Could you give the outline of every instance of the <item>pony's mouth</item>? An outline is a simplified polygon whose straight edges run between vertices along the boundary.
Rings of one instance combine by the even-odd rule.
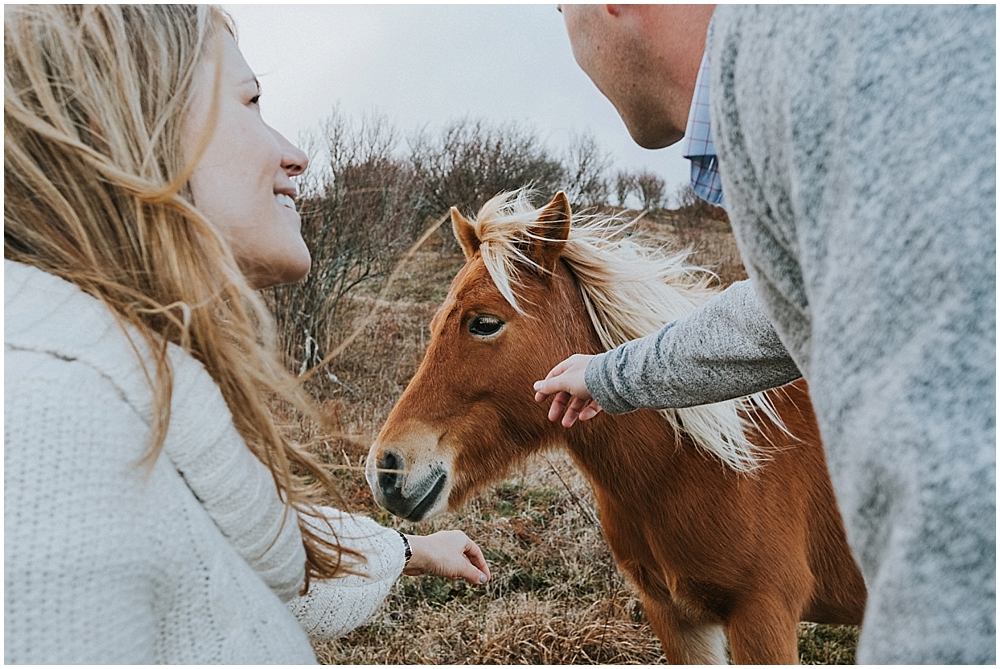
[[[428,516],[439,500],[448,483],[446,470],[436,465],[422,480],[409,482],[412,486],[404,486],[407,477],[401,472],[383,471],[370,478],[377,502],[396,516],[415,522],[422,520]],[[379,464],[383,470],[402,469],[402,460],[394,453],[388,453]],[[412,488],[404,493],[404,487]]]
[[[416,504],[406,515],[400,514],[406,519],[412,522],[416,522],[422,520],[427,513],[436,503],[447,482],[447,477],[445,472],[441,470],[437,470],[429,491]]]

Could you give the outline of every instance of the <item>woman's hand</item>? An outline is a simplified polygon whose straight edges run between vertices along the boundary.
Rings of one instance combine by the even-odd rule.
[[[569,428],[578,420],[588,420],[598,414],[602,409],[592,397],[586,387],[585,378],[586,369],[593,355],[575,354],[560,363],[549,372],[545,379],[534,384],[535,402],[543,402],[548,396],[554,396],[548,414],[548,419],[553,422],[561,421],[563,427]]]
[[[471,584],[484,584],[490,579],[490,572],[480,548],[460,530],[448,530],[424,536],[412,535],[405,535],[410,545],[412,556],[403,571],[406,575],[416,576],[424,574],[439,576],[453,580],[463,578]]]

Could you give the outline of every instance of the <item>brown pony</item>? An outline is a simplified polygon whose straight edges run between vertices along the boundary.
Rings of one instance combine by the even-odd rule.
[[[860,624],[866,600],[866,588],[846,541],[805,383],[800,382],[760,396],[698,408],[599,415],[568,430],[547,420],[545,407],[534,402],[532,384],[572,352],[595,353],[651,331],[689,311],[710,295],[694,267],[631,241],[613,221],[593,219],[571,229],[569,203],[561,192],[543,210],[533,210],[523,192],[495,197],[482,208],[473,224],[452,209],[453,227],[467,259],[431,325],[431,341],[424,360],[372,446],[367,463],[367,477],[378,503],[398,516],[417,521],[460,504],[474,492],[541,448],[566,447],[595,488],[603,530],[622,570],[633,580],[670,663],[725,663],[725,632],[736,663],[797,663],[797,621]]]

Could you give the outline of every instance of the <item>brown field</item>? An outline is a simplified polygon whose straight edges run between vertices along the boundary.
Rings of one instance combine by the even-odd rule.
[[[319,380],[316,389],[325,399],[324,406],[338,418],[342,430],[356,437],[332,442],[301,434],[329,464],[341,466],[337,473],[348,508],[376,517],[380,523],[416,535],[453,527],[463,530],[483,547],[494,578],[483,588],[431,577],[401,577],[385,603],[368,623],[335,642],[315,645],[320,662],[359,664],[659,664],[665,661],[633,588],[620,574],[602,535],[589,486],[564,452],[544,453],[460,510],[419,525],[401,521],[375,506],[363,477],[363,462],[369,444],[417,367],[428,340],[428,323],[463,260],[430,244],[414,256],[383,301],[374,302],[381,286],[373,282],[352,295],[353,312],[330,337],[333,346],[374,306],[376,314],[361,336],[329,367],[330,375]],[[723,286],[746,277],[727,222],[703,219],[694,226],[684,216],[668,211],[639,223],[639,233],[674,248],[693,247],[692,261],[714,270]],[[853,664],[857,627],[801,624],[799,638],[801,662],[811,664]]]

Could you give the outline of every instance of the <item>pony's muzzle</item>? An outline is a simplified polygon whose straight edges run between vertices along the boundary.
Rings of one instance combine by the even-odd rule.
[[[439,465],[428,468],[422,467],[423,471],[419,473],[408,471],[406,461],[400,453],[391,449],[384,449],[376,461],[374,470],[369,466],[366,477],[378,504],[395,515],[414,522],[424,519],[436,507],[447,484],[447,474],[444,468]]]

